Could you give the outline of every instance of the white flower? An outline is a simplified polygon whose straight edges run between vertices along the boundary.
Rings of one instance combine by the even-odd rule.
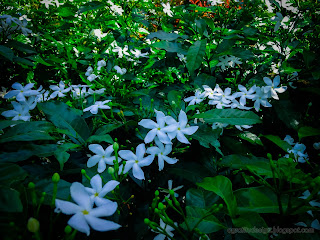
[[[242,62],[238,60],[240,59],[234,56],[230,56],[230,57],[226,55],[225,56],[220,56],[219,59],[220,62],[215,66],[220,66],[223,71],[227,68],[225,67],[231,66],[229,67],[234,67],[236,63],[237,64],[241,64]]]
[[[124,11],[120,6],[116,5],[112,5],[111,7],[110,5],[110,9],[114,12],[113,13],[119,14],[117,15],[122,15]]]
[[[106,89],[105,88],[97,89],[99,90],[94,90],[90,88],[88,89],[88,93],[92,95],[93,94],[103,94],[104,93]]]
[[[177,55],[180,61],[184,63],[188,62],[187,61],[187,57],[185,55],[181,54],[178,53]]]
[[[284,137],[284,142],[285,140],[288,144],[292,145],[296,144],[294,142],[294,140],[290,135],[286,135],[285,139]]]
[[[98,67],[97,70],[100,71],[102,67],[106,66],[106,64],[105,60],[101,60],[97,62]]]
[[[1,115],[2,115],[8,118],[9,117],[13,117],[12,120],[14,121],[21,120],[25,121],[29,121],[31,117],[29,113],[29,109],[27,105],[25,105],[12,101],[14,102],[11,102],[14,108],[13,110],[10,110],[2,112]]]
[[[17,17],[13,17],[10,15],[2,15],[1,14],[0,19],[5,19],[7,25],[10,26],[11,26],[12,22],[13,22],[19,25],[20,23],[19,19],[15,18]]]
[[[272,105],[267,101],[268,97],[264,90],[264,87],[261,88],[259,87],[256,88],[256,93],[253,99],[251,100],[255,101],[254,106],[255,110],[258,111],[259,111],[261,105],[265,107],[271,107]]]
[[[208,0],[208,3],[212,5],[210,6],[214,6],[218,4],[223,4],[224,2],[225,1],[217,0]]]
[[[104,205],[94,208],[93,207],[93,200],[92,202],[89,195],[86,191],[84,186],[81,183],[75,182],[70,186],[70,191],[72,199],[76,202],[76,204],[71,202],[56,199],[55,202],[56,207],[55,212],[61,212],[68,215],[74,215],[69,219],[68,223],[71,227],[81,232],[86,233],[88,237],[90,233],[90,227],[97,231],[105,231],[116,230],[122,226],[111,221],[105,220],[99,217],[105,217],[113,215],[117,209],[117,202],[110,202]]]
[[[36,101],[38,102],[42,102],[47,101],[51,99],[49,95],[49,91],[47,90],[48,91],[44,91],[44,92],[37,95],[36,97]]]
[[[119,181],[111,180],[108,182],[102,187],[102,180],[100,175],[98,174],[95,175],[95,176],[91,178],[90,183],[92,188],[90,188],[86,187],[85,189],[90,196],[91,201],[92,201],[98,206],[106,205],[107,204],[112,203],[112,201],[103,197],[107,194],[113,190],[121,183],[117,182]]]
[[[230,105],[230,106],[232,109],[237,108],[243,110],[249,110],[253,107],[247,107],[242,105],[235,99],[233,99]],[[224,106],[226,106],[225,104]]]
[[[162,171],[164,167],[164,162],[166,162],[169,164],[173,164],[177,163],[178,159],[174,159],[167,156],[172,150],[172,144],[167,144],[164,146],[156,137],[155,142],[157,146],[149,147],[146,151],[147,153],[158,157],[158,161],[159,171]]]
[[[308,159],[308,154],[303,152],[306,150],[306,146],[305,145],[300,143],[296,143],[292,149],[287,151],[289,152],[287,153],[293,153],[294,155],[295,160],[296,160],[301,163],[303,163],[307,161]]]
[[[121,58],[125,55],[130,56],[130,54],[128,52],[128,47],[127,45],[122,49],[121,47],[117,46],[111,51],[116,52],[118,53],[118,57]]]
[[[118,73],[121,75],[123,75],[128,71],[124,68],[120,68],[120,67],[116,65],[115,67],[114,65],[114,68],[117,72]]]
[[[182,185],[174,188],[172,188],[173,184],[173,181],[172,180],[168,180],[168,189],[163,189],[159,191],[169,194],[165,197],[170,198],[170,190],[173,190],[174,192],[174,197],[176,197],[176,199],[179,195],[180,194],[176,193],[176,191],[181,189],[185,186]]]
[[[166,117],[163,112],[155,110],[157,122],[152,121],[154,120],[146,119],[142,119],[138,124],[143,127],[148,129],[152,129],[152,130],[148,132],[144,139],[145,143],[149,143],[153,141],[153,139],[157,136],[162,143],[166,144],[170,144],[171,142],[169,136],[166,134],[169,132],[176,131],[174,130],[178,127],[175,125],[165,126],[165,119]]]
[[[90,150],[96,154],[88,159],[87,166],[88,168],[95,166],[98,162],[98,172],[101,173],[106,170],[106,164],[111,165],[113,165],[113,160],[117,159],[114,157],[116,156],[111,156],[114,150],[113,151],[113,146],[111,145],[104,150],[101,145],[97,144],[90,144],[89,147]],[[119,163],[121,160],[119,157],[118,159]]]
[[[279,98],[277,94],[277,92],[280,93],[282,93],[286,91],[287,89],[287,87],[277,87],[280,83],[280,76],[278,75],[274,78],[273,82],[270,78],[266,77],[263,78],[264,82],[268,85],[265,87],[264,88],[264,92],[268,94],[273,98],[277,100],[279,100]]]
[[[221,101],[223,104],[227,104],[232,103],[230,102],[236,98],[231,94],[231,88],[227,88],[223,91],[218,85],[215,88],[215,92],[212,99],[217,101]],[[209,104],[211,104],[210,102],[209,100]]]
[[[236,98],[240,97],[239,101],[242,106],[245,106],[246,104],[246,99],[253,99],[254,97],[254,93],[256,89],[256,86],[251,87],[248,91],[244,86],[243,86],[239,84],[238,87],[241,92],[237,92],[232,95]]]
[[[130,50],[131,53],[134,54],[135,57],[138,58],[143,57],[148,58],[148,53],[142,53],[141,50],[136,49],[134,50]]]
[[[223,128],[227,127],[229,125],[227,123],[223,123],[217,122],[212,124],[212,129],[214,130],[220,128],[221,128],[221,132],[220,135],[224,134],[223,133]]]
[[[320,148],[320,142],[315,143],[313,145],[314,149],[319,150]]]
[[[144,156],[146,152],[145,145],[146,144],[142,143],[137,146],[136,150],[136,154],[129,150],[120,150],[119,152],[119,156],[124,159],[127,160],[124,169],[123,174],[127,173],[131,168],[132,170],[133,176],[138,179],[141,180],[145,179],[144,173],[141,168],[142,167],[149,166],[152,162],[154,158],[154,156],[150,155],[146,157],[144,157]],[[122,171],[123,165],[122,165],[119,171],[120,172]]]
[[[197,104],[203,101],[205,96],[205,92],[201,93],[198,89],[197,91],[196,89],[195,96],[191,96],[184,99],[185,102],[189,102],[188,106]]]
[[[82,98],[83,98],[89,95],[89,92],[88,94],[86,87],[88,86],[78,85],[79,86],[73,85],[72,88],[72,92],[73,96],[75,99]]]
[[[167,116],[165,119],[166,123],[172,126],[175,126],[175,130],[174,131],[168,132],[168,135],[171,141],[173,139],[176,137],[181,142],[186,144],[190,144],[190,143],[186,137],[183,135],[191,135],[195,133],[198,130],[199,126],[187,126],[188,122],[188,119],[186,113],[182,110],[181,110],[178,117],[179,121],[180,122],[178,122],[170,116]]]
[[[59,86],[55,85],[51,85],[50,88],[50,89],[54,91],[50,96],[51,99],[55,98],[58,94],[58,97],[62,97],[67,96],[63,93],[66,93],[70,91],[71,89],[71,87],[65,88],[65,85],[63,81],[60,81],[59,84]]]
[[[101,41],[101,39],[105,37],[106,35],[107,37],[107,33],[101,33],[103,32],[99,29],[94,29],[91,31],[91,35],[93,35],[98,38],[99,41]]]
[[[98,109],[110,109],[110,106],[106,105],[104,105],[112,100],[106,100],[104,101],[97,101],[92,105],[88,107],[83,110],[84,112],[89,111],[93,114],[97,114],[98,113]]]
[[[250,128],[254,126],[249,125],[235,125],[235,127],[241,131],[243,131],[243,129],[241,128],[248,129]]]
[[[7,93],[4,97],[6,99],[11,98],[15,96],[16,96],[16,100],[20,102],[21,101],[26,101],[26,98],[24,97],[35,96],[39,94],[41,94],[36,90],[31,90],[31,89],[34,85],[33,83],[29,83],[24,87],[19,83],[14,83],[11,87],[17,90],[12,90]]]
[[[54,3],[52,3],[52,0],[43,0],[39,3],[45,4],[45,6],[48,10],[49,9],[49,5],[55,6],[54,5]]]
[[[168,16],[173,17],[173,11],[172,13],[170,3],[166,3],[165,5],[165,3],[161,3],[162,6],[164,7],[163,12],[168,15]]]
[[[169,225],[164,223],[162,219],[160,219],[160,226],[161,228],[158,227],[158,231],[160,232],[164,231],[161,229],[165,229],[164,230],[167,234],[168,235],[171,237],[172,237],[175,235],[171,232],[175,229]],[[164,234],[161,233],[159,234],[155,237],[154,236],[154,240],[164,240],[168,237]],[[154,230],[151,231],[155,232]],[[177,223],[174,224],[177,225]]]
[[[98,76],[94,74],[90,74],[87,78],[87,80],[89,80],[91,82],[95,80],[97,77],[98,79]]]
[[[85,76],[90,76],[92,73],[94,69],[90,66],[87,68],[86,74],[85,72]]]
[[[280,12],[276,12],[276,16],[272,17],[271,20],[272,21],[276,21],[276,26],[275,24],[274,30],[275,32],[279,30],[280,26],[283,26],[284,29],[288,28],[286,24],[284,23],[287,22],[290,20],[288,16],[284,17],[283,16]]]

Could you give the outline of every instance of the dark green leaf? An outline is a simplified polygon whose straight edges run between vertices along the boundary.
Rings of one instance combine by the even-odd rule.
[[[106,142],[112,144],[113,144],[114,141],[113,140],[110,135],[106,134],[107,135],[94,135],[90,136],[87,140],[87,143],[95,143]]]
[[[254,124],[259,123],[261,122],[260,117],[254,113],[250,111],[244,111],[236,109],[213,109],[200,114],[196,114],[191,118],[203,118],[205,122],[212,123],[218,122],[222,123],[226,123],[232,125],[250,125]]]
[[[174,166],[176,167],[169,168],[168,171],[170,173],[181,177],[184,178],[189,181],[195,183],[200,181],[204,178],[212,175],[210,171],[199,164],[191,162],[187,162],[181,163],[183,162],[177,162],[179,163]]]
[[[203,125],[192,135],[192,139],[193,138],[199,141],[200,145],[201,145],[209,149],[211,144],[216,150],[218,152],[222,155],[223,155],[220,149],[219,150],[220,145],[219,138],[220,134],[220,130],[219,129],[215,130],[207,126]]]
[[[182,37],[178,34],[174,33],[168,33],[161,30],[158,30],[160,31],[150,33],[146,38],[148,39],[157,38],[158,38],[162,40],[172,41],[178,39],[176,38]]]
[[[276,112],[278,117],[282,122],[286,124],[287,127],[297,130],[300,120],[300,118],[299,113],[296,112],[292,103],[290,100],[284,100],[280,99],[279,101],[275,101],[273,104],[273,107]]]
[[[299,142],[302,138],[312,136],[316,136],[320,135],[320,129],[316,129],[311,127],[305,126],[303,127],[302,127],[298,130]]]
[[[282,149],[286,152],[287,152],[287,150],[292,148],[290,144],[285,141],[281,139],[280,138],[280,137],[272,135],[261,135],[264,137],[276,144],[276,145]]]
[[[197,41],[188,49],[187,58],[187,65],[186,63],[187,68],[191,74],[197,69],[201,66],[205,53],[206,49],[206,45],[207,41],[205,40],[200,40],[202,41]]]
[[[104,135],[122,126],[122,124],[120,123],[114,123],[110,124],[107,124],[97,129],[97,132],[96,130],[95,135]]]
[[[257,135],[250,132],[243,132],[238,135],[241,139],[242,139],[247,141],[255,145],[259,145],[263,146],[263,145],[260,139]]]
[[[156,42],[151,46],[159,48],[164,49],[168,52],[174,52],[181,53],[185,55],[186,53],[187,52],[183,49],[182,49],[181,45],[177,44],[179,43],[175,43],[164,41],[159,41],[161,42]]]
[[[0,45],[0,55],[4,56],[6,58],[11,61],[13,60],[14,55],[13,51],[9,48],[2,45]]]
[[[231,181],[227,178],[221,175],[219,175],[215,177],[205,178],[201,183],[197,183],[197,185],[205,189],[206,190],[214,192],[224,200],[227,206],[228,211],[232,219],[236,216],[237,212],[237,203],[234,195],[233,194]]]
[[[218,46],[216,49],[216,52],[219,54],[226,52],[226,53],[231,50],[236,41],[235,39],[224,39]]]
[[[12,125],[16,125],[18,124],[25,123],[25,121],[19,121],[7,120],[3,120],[1,121],[0,122],[0,130],[4,129]]]
[[[20,199],[20,195],[19,192],[13,189],[3,186],[1,186],[0,191],[0,212],[22,212],[23,208],[23,206]]]
[[[215,203],[219,200],[219,196],[212,192],[208,191],[205,190],[201,188],[197,189],[192,188],[188,190],[186,194],[186,202],[187,206],[193,206],[205,209],[209,209]]]
[[[90,135],[90,131],[88,126],[85,121],[81,116],[82,115],[82,111],[69,107],[68,105],[62,102],[54,101],[56,102],[43,102],[38,104],[39,109],[44,112],[49,120],[57,127],[63,129],[67,129],[70,133],[69,137],[76,143],[84,144]]]
[[[81,6],[79,10],[80,13],[84,13],[92,10],[99,9],[105,6],[107,4],[97,1],[91,1],[93,2],[89,2]]]
[[[24,180],[25,178],[28,174],[19,166],[15,164],[8,164],[4,163],[3,165],[1,162],[0,167],[0,185],[10,186],[12,182]]]

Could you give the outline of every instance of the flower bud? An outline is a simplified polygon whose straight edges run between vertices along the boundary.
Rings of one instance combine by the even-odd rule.
[[[27,224],[27,228],[30,232],[35,233],[39,231],[39,225],[40,225],[38,220],[32,217],[30,218],[29,219]]]
[[[68,225],[67,225],[64,230],[64,231],[66,234],[70,234],[72,232],[72,228]]]
[[[58,173],[54,173],[52,177],[52,182],[57,183],[60,181],[60,175]]]
[[[162,204],[164,203],[159,202],[158,205],[158,209],[160,210],[162,210],[166,207]]]
[[[155,192],[155,196],[159,196],[159,191],[157,189]]]
[[[108,173],[111,175],[115,173],[113,172],[115,172],[113,167],[109,167],[108,169]]]
[[[82,175],[85,175],[86,173],[85,169],[82,169],[81,172]]]
[[[34,189],[35,188],[35,184],[32,182],[31,181],[28,185],[29,190],[30,189]]]
[[[114,151],[118,151],[119,149],[119,145],[116,141],[115,143],[114,141],[113,146]]]
[[[146,225],[150,225],[151,221],[147,218],[146,219],[145,217],[144,222]]]

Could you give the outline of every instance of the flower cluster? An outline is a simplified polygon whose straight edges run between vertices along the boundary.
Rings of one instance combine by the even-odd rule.
[[[119,185],[119,182],[113,180],[108,182],[102,188],[102,181],[101,176],[97,174],[91,179],[90,183],[92,188],[88,188],[84,187],[81,183],[75,182],[71,185],[70,190],[71,196],[75,203],[70,202],[57,199],[55,201],[55,205],[56,207],[55,212],[61,212],[68,215],[74,215],[69,219],[68,223],[71,227],[81,232],[86,233],[89,237],[90,231],[90,227],[97,231],[108,231],[120,229],[121,225],[111,221],[100,218],[103,217],[107,217],[113,215],[117,209],[118,205],[117,203],[112,201],[105,198],[103,198],[117,186]]]
[[[87,80],[89,80],[91,82],[100,77],[100,76],[95,74],[94,72],[93,74],[94,70],[91,66],[89,66],[86,71],[85,76],[87,76]],[[97,70],[98,72],[101,71],[101,68],[106,66],[106,64],[105,60],[101,60],[97,62]]]
[[[230,57],[226,55],[224,56],[220,56],[219,59],[220,62],[215,66],[220,66],[223,71],[227,69],[226,68],[230,67],[234,67],[236,63],[237,64],[242,64],[242,63],[239,58],[238,58],[234,56],[230,56]]]
[[[27,19],[23,17],[19,19],[10,15],[1,15],[0,18],[1,22],[0,23],[0,33],[7,36],[7,38],[11,39],[11,34],[16,31],[20,30],[21,31],[23,35],[28,36],[28,34],[32,33],[32,31],[26,27],[28,23]]]
[[[52,5],[52,6],[56,5],[56,7],[60,7],[59,6],[64,4],[62,3],[60,3],[59,0],[43,0],[39,2],[43,4],[44,4],[47,9],[49,9],[49,6]]]
[[[285,139],[284,137],[284,141],[285,141],[293,147],[291,149],[287,149],[288,154],[285,155],[286,158],[288,158],[293,155],[293,159],[298,162],[303,163],[305,163],[309,158],[307,153],[305,153],[306,147],[304,144],[300,143],[294,143],[294,139],[289,135],[286,135]]]

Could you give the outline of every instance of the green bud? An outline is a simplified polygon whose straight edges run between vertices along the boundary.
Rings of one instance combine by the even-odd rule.
[[[10,222],[9,225],[10,227],[14,227],[15,225],[15,223],[14,222]]]
[[[114,141],[113,146],[114,151],[118,151],[119,149],[119,145],[116,141],[115,143]]]
[[[162,204],[164,203],[159,202],[158,205],[158,209],[160,210],[162,210],[166,207]]]
[[[174,196],[174,190],[170,190],[169,193],[171,196]]]
[[[312,106],[312,102],[311,101],[308,105],[310,108]]]
[[[35,233],[39,231],[39,225],[40,225],[38,220],[32,217],[30,218],[29,219],[27,224],[27,228],[30,232]]]
[[[64,230],[64,231],[66,234],[70,234],[72,231],[72,230],[71,226],[67,225]]]
[[[57,183],[60,181],[60,175],[58,173],[54,173],[52,177],[52,182]]]
[[[145,217],[144,222],[146,225],[150,225],[151,221],[147,218],[146,219]]]
[[[35,188],[35,184],[32,182],[31,181],[28,185],[29,190],[30,189],[34,189]]]
[[[158,208],[155,208],[154,211],[156,214],[159,214],[160,212]]]
[[[159,196],[159,191],[157,189],[155,192],[155,196]]]
[[[272,161],[272,155],[269,153],[267,153],[267,156],[270,161]]]
[[[85,169],[82,169],[81,172],[82,175],[85,175],[86,173]]]
[[[151,100],[151,103],[155,102],[154,101],[153,97]]]
[[[139,101],[142,102],[142,98],[139,98]]]
[[[111,175],[115,173],[113,172],[115,172],[113,167],[109,167],[108,169],[108,173]]]

